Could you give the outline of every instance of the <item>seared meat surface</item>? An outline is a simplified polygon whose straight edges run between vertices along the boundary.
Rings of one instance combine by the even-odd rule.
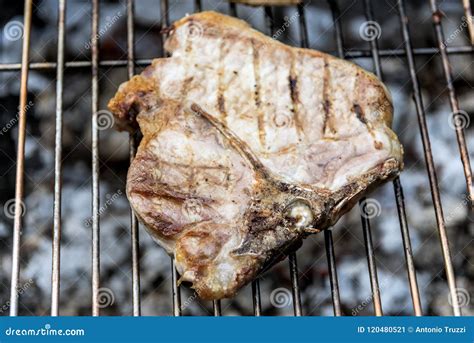
[[[156,241],[174,256],[182,281],[190,281],[200,296],[206,299],[217,299],[234,295],[237,290],[299,245],[307,234],[320,231],[333,224],[365,194],[379,184],[396,176],[402,168],[402,148],[395,134],[391,131],[392,105],[386,89],[376,77],[353,64],[316,51],[288,47],[252,29],[242,21],[212,12],[203,12],[180,19],[170,28],[166,48],[172,57],[157,59],[138,76],[123,84],[109,105],[120,127],[130,130],[140,129],[144,135],[136,157],[130,167],[127,182],[127,195],[136,214]]]

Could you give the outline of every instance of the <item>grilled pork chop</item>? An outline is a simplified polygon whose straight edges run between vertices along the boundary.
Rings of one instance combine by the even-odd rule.
[[[386,89],[376,77],[353,64],[316,51],[288,47],[252,29],[242,21],[212,12],[204,12],[183,18],[172,25],[166,47],[172,57],[157,59],[138,76],[123,84],[108,105],[122,129],[134,130],[139,127],[143,135],[136,157],[130,167],[127,182],[127,195],[136,214],[155,240],[174,256],[182,281],[190,281],[203,299],[217,299],[233,296],[237,290],[298,246],[306,235],[323,230],[334,223],[366,193],[381,183],[396,176],[402,168],[402,148],[395,134],[391,131],[392,105]]]

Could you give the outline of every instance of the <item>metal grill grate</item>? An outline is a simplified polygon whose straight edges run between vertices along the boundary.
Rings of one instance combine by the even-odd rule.
[[[99,191],[99,154],[97,117],[99,98],[98,75],[101,67],[126,67],[129,79],[134,75],[136,66],[149,65],[150,59],[135,59],[134,48],[134,0],[127,0],[127,60],[99,60],[98,40],[99,14],[99,0],[92,0],[91,61],[64,61],[65,24],[66,0],[59,0],[57,62],[29,63],[29,53],[33,0],[25,0],[24,15],[24,33],[21,63],[10,63],[0,64],[0,71],[21,71],[18,142],[16,176],[15,208],[11,282],[10,315],[18,315],[18,295],[16,291],[20,273],[21,202],[24,196],[24,164],[28,70],[56,69],[56,121],[54,170],[55,174],[54,193],[51,315],[56,317],[59,313],[60,261],[61,235],[61,179],[63,94],[64,68],[82,68],[91,70],[92,94],[92,315],[99,315],[100,260]],[[435,0],[429,0],[438,47],[412,48],[404,0],[396,0],[404,48],[380,50],[376,40],[370,41],[370,49],[344,51],[343,37],[337,0],[327,0],[332,12],[337,50],[335,54],[342,58],[372,57],[375,74],[383,80],[380,58],[405,57],[411,80],[429,181],[454,315],[462,315],[456,294],[456,286],[438,185],[422,98],[416,70],[415,55],[440,55],[453,114],[460,111],[450,69],[449,54],[474,54],[473,46],[445,47],[442,27],[442,17]],[[402,184],[398,178],[393,181],[395,202],[397,207],[406,261],[406,267],[415,315],[422,315],[422,311],[406,215]],[[361,216],[375,315],[383,315],[379,289],[370,222],[368,218]],[[140,315],[140,290],[138,228],[137,219],[130,210],[133,315]],[[334,314],[338,316],[342,314],[332,233],[327,229],[324,234]],[[466,180],[467,192],[472,200],[474,193],[470,163],[463,128],[456,127],[456,136]],[[289,267],[291,279],[294,311],[295,317],[302,314],[296,253],[289,256]],[[173,308],[172,313],[176,316],[181,315],[180,287],[177,282],[178,276],[171,259]],[[301,4],[297,6],[301,47],[308,47],[308,30],[305,17],[305,6]],[[255,316],[261,315],[261,296],[258,278],[252,284],[252,294]],[[463,0],[463,6],[472,45],[474,43],[474,31],[469,0]],[[161,20],[163,28],[169,25],[168,0],[161,0]],[[265,7],[265,14],[269,35],[274,33],[273,8]],[[366,21],[374,21],[371,0],[364,0]],[[137,140],[135,136],[130,135],[130,162],[134,158]],[[215,301],[213,305],[215,316],[222,315],[220,301]],[[230,4],[230,13],[235,16],[239,15],[237,5]],[[201,0],[195,0],[195,11],[202,11]]]

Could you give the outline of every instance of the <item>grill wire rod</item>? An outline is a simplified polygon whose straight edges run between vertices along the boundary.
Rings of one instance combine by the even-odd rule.
[[[60,274],[60,253],[61,231],[61,200],[62,178],[62,133],[63,99],[64,77],[64,58],[65,36],[65,26],[66,0],[59,0],[58,7],[58,31],[57,54],[56,92],[56,116],[55,139],[55,159],[54,172],[55,176],[54,185],[53,225],[52,263],[52,278],[51,282],[52,286],[51,295],[51,316],[59,316],[59,310]]]

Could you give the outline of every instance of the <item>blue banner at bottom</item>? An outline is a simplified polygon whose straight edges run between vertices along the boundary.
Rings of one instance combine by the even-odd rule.
[[[306,317],[295,318],[291,317],[216,317],[143,317],[137,318],[129,317],[3,317],[0,320],[0,342],[134,342],[220,342],[237,342],[241,343],[258,342],[292,342],[346,342],[459,342],[474,343],[474,317]]]

